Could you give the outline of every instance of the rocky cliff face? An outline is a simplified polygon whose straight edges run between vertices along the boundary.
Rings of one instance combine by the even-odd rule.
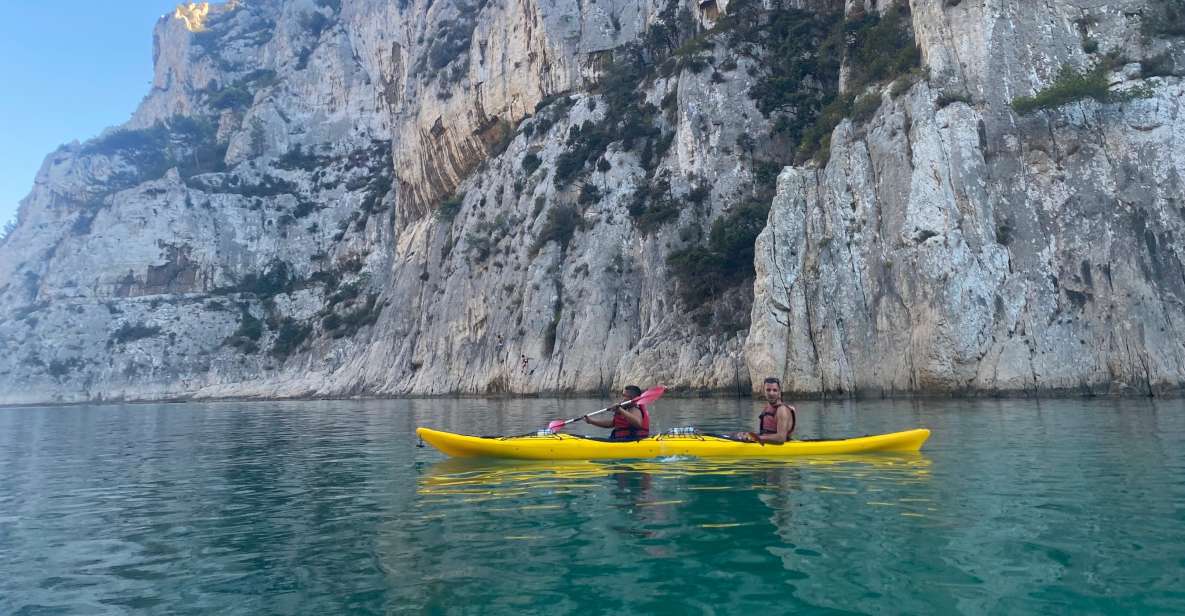
[[[1164,2],[966,2],[914,3],[913,21],[930,77],[899,96],[878,91],[884,102],[871,120],[841,123],[833,136],[827,167],[788,169],[782,174],[769,225],[758,242],[758,282],[747,355],[754,373],[786,374],[793,389],[808,392],[1013,392],[1156,393],[1179,390],[1185,378],[1185,273],[1182,249],[1182,120],[1183,12]],[[1064,75],[1089,75],[1094,68],[1111,94],[1102,101],[1087,99],[1020,116],[1010,103],[1066,81]]]
[[[888,2],[674,2],[259,1],[183,9],[157,24],[154,86],[128,125],[49,155],[0,258],[0,403],[154,398],[599,390],[629,381],[746,392],[755,378],[782,373],[795,391],[856,393],[1176,389],[1183,375],[1180,171],[1182,37],[1163,2],[918,2],[907,8]],[[1064,63],[1085,73],[1103,65],[1110,94],[1021,116],[1009,103],[1056,83]]]

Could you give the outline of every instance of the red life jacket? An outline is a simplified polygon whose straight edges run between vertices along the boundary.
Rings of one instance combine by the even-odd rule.
[[[777,434],[777,407],[771,407],[769,404],[758,416],[759,422],[759,435]],[[796,426],[796,412],[794,406],[782,404],[790,410],[791,418],[791,424],[789,429],[786,434],[786,439],[789,439]]]
[[[649,428],[650,420],[648,412],[644,405],[638,403],[637,408],[641,411],[642,419],[642,428],[637,428],[633,427],[624,415],[615,413],[613,421],[613,429],[610,435],[609,439],[629,439],[644,438],[649,435]]]

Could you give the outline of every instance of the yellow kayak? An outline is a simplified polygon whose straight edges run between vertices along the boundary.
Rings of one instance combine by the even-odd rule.
[[[662,434],[634,441],[611,441],[559,433],[555,434],[503,437],[477,437],[422,428],[416,428],[419,438],[447,455],[455,457],[478,457],[535,460],[588,460],[637,459],[673,456],[686,456],[722,458],[775,458],[818,455],[882,452],[917,452],[930,436],[929,429],[918,429],[900,432],[838,440],[792,441],[782,444],[760,444],[743,442],[708,434]]]

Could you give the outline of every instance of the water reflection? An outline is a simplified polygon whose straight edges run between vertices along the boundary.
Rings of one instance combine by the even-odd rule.
[[[689,458],[607,462],[553,462],[447,459],[425,467],[417,479],[417,501],[408,514],[421,528],[415,543],[442,536],[451,541],[467,530],[465,548],[454,557],[483,560],[489,554],[523,550],[533,569],[576,579],[566,590],[568,598],[581,597],[607,614],[616,610],[696,611],[722,605],[756,608],[768,602],[769,586],[824,575],[814,568],[839,546],[851,542],[850,529],[836,533],[835,524],[851,516],[853,507],[865,507],[872,518],[885,518],[879,511],[893,511],[888,527],[916,524],[908,515],[925,515],[934,504],[930,486],[932,461],[921,453],[766,460],[720,460]],[[636,591],[632,603],[604,597],[605,584],[623,584]],[[450,576],[448,584],[481,593],[476,580]],[[516,585],[523,594],[546,593],[546,587],[521,579]],[[467,534],[476,528],[499,528],[502,535]],[[685,591],[687,580],[706,580],[691,595]],[[897,528],[884,528],[887,535],[899,534]],[[495,607],[503,598],[487,596]]]
[[[926,425],[935,433],[920,454],[841,456],[779,460],[670,459],[606,462],[479,462],[444,459],[437,451],[414,448],[414,427],[426,425],[475,434],[520,433],[604,405],[600,400],[424,400],[0,409],[0,614],[39,613],[523,613],[743,613],[769,609],[772,593],[781,612],[840,610],[871,613],[1185,612],[1185,576],[1185,405],[1180,401],[919,401],[799,404],[802,438],[843,437]],[[685,425],[720,430],[751,426],[756,410],[751,401],[675,399],[653,409],[658,429]]]
[[[628,511],[648,507],[681,505],[698,493],[720,492],[757,494],[764,507],[774,512],[790,509],[792,493],[803,491],[850,495],[858,492],[836,486],[842,482],[860,482],[872,506],[894,506],[909,514],[921,516],[928,498],[912,498],[893,503],[878,502],[875,495],[898,486],[928,482],[932,462],[921,453],[806,457],[789,460],[722,460],[676,457],[667,459],[624,461],[531,461],[447,459],[428,466],[417,480],[418,505],[428,509],[462,503],[526,500],[584,494],[594,497],[603,492]],[[725,521],[704,524],[722,527],[736,524]]]

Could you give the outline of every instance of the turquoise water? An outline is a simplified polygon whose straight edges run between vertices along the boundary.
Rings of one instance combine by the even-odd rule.
[[[604,405],[595,400],[458,400],[192,404],[0,409],[0,614],[172,614],[597,613],[747,614],[761,609],[778,613],[1185,613],[1185,404],[1181,401],[939,401],[800,404],[801,437],[840,437],[926,426],[935,432],[921,454],[735,462],[695,460],[559,464],[460,464],[414,442],[417,424],[478,434],[524,432]],[[654,406],[655,423],[664,428],[691,424],[714,430],[749,427],[759,405],[749,400],[667,400]]]

